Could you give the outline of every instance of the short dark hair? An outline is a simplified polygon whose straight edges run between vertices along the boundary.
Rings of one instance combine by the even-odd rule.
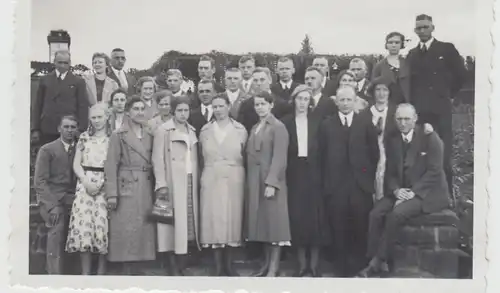
[[[283,56],[279,57],[279,58],[277,62],[279,63],[290,62],[288,61],[292,62],[292,64],[294,63],[292,58],[291,58],[287,56]]]
[[[59,126],[61,126],[64,119],[65,120],[69,120],[75,122],[76,122],[76,123],[78,127],[78,123],[79,124],[77,119],[75,115],[63,115],[60,120],[59,122]]]
[[[405,37],[402,33],[396,32],[390,32],[390,33],[386,35],[385,42],[385,46],[387,49],[387,43],[389,39],[397,36],[398,37],[401,39],[401,49],[404,49],[405,47],[405,42],[406,38]]]
[[[180,95],[182,96],[174,97],[173,98],[171,102],[171,114],[173,115],[175,112],[178,106],[182,104],[187,104],[190,109],[191,109],[191,100],[189,96],[185,95]]]
[[[391,94],[391,88],[393,83],[389,80],[388,79],[383,77],[379,77],[379,78],[374,79],[371,83],[367,91],[367,92],[371,97],[375,97],[374,92],[375,94],[375,90],[378,85],[385,85],[389,90],[389,97]]]
[[[275,98],[274,97],[273,95],[265,91],[261,91],[257,93],[256,93],[254,97],[254,99],[258,97],[258,98],[262,98],[266,100],[269,103],[274,103]]]
[[[115,48],[112,50],[112,54],[114,52],[123,52],[125,51],[121,48]]]
[[[214,91],[215,91],[215,82],[212,80],[203,79],[199,81],[198,86],[196,90],[197,91],[198,91],[199,85],[202,84],[211,84]]]
[[[134,104],[139,102],[144,104],[144,102],[141,98],[137,96],[134,96],[127,100],[127,101],[125,105],[125,111],[128,113]]]
[[[248,61],[252,61],[255,65],[255,58],[251,55],[245,55],[243,56],[239,59],[238,65],[239,64],[240,64],[244,63]]]
[[[355,74],[351,71],[347,69],[343,70],[338,74],[336,83],[337,89],[340,85],[340,82],[342,78],[344,75],[348,75],[355,79],[357,79],[356,78]]]
[[[204,55],[200,57],[199,61],[210,61],[211,67],[211,68],[215,68],[215,60],[211,57],[207,55]]]
[[[213,97],[212,102],[216,99],[223,99],[227,105],[230,105],[231,104],[228,96],[226,92],[222,92],[224,93],[219,93]]]
[[[111,93],[109,103],[110,106],[112,106],[114,97],[118,94],[121,93],[125,95],[126,99],[128,99],[128,94],[123,88],[119,88],[117,89]]]
[[[314,71],[318,72],[321,76],[324,76],[323,72],[318,69],[319,68],[312,66],[308,66],[310,67],[307,67],[305,72],[308,73],[306,72]]]
[[[432,22],[433,21],[432,17],[426,14],[421,14],[416,16],[416,21],[427,20]]]
[[[152,99],[154,99],[155,100],[158,105],[162,99],[166,97],[170,97],[172,100],[172,92],[168,90],[162,90],[157,92],[152,95]]]

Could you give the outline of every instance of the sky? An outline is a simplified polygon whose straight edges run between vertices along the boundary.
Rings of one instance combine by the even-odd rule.
[[[434,34],[437,39],[454,43],[461,55],[474,55],[476,13],[475,0],[309,0],[305,1],[277,0],[255,0],[249,1],[229,0],[31,0],[31,61],[50,61],[47,39],[50,30],[61,29],[68,31],[71,37],[72,63],[90,66],[92,54],[96,52],[110,53],[113,48],[119,47],[125,50],[127,57],[127,68],[147,69],[165,51],[174,50],[191,53],[203,53],[215,50],[238,54],[250,52],[273,52],[279,54],[298,53],[305,34],[309,34],[315,54],[340,54],[385,53],[384,45],[386,33],[397,30],[412,39],[411,47],[416,44],[417,38],[413,31],[415,16],[424,12],[432,16],[436,27]]]

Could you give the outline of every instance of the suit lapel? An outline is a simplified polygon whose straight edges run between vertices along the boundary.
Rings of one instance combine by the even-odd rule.
[[[97,100],[93,98],[97,98],[97,91],[96,86],[95,79],[94,75],[92,75],[87,78],[87,89],[91,92],[91,96],[87,98],[89,98],[91,105],[97,103]],[[104,97],[104,94],[103,95]]]
[[[108,70],[108,77],[109,77],[115,81],[120,86],[118,87],[122,87],[121,83],[119,79],[116,75],[114,71],[113,71],[111,67],[109,67]]]
[[[108,77],[106,77],[104,83],[102,96],[102,100],[106,102],[108,102],[106,99],[106,101],[104,100],[111,96],[111,94],[113,91],[113,81]]]
[[[419,130],[419,128],[415,127],[413,137],[407,152],[406,155],[405,161],[404,163],[406,167],[409,167],[414,165],[416,158],[416,157],[419,153],[420,148],[422,141],[422,136]]]
[[[147,153],[146,149],[145,149],[142,141],[137,137],[133,131],[130,126],[131,121],[127,121],[129,122],[122,125],[123,136],[122,137],[123,142],[127,145],[134,151],[139,154],[142,158],[148,162],[150,162],[150,158]],[[143,130],[143,139],[148,139],[147,136],[147,132]]]

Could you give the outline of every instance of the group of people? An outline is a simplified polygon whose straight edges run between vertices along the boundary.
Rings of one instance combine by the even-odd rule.
[[[214,276],[238,276],[232,265],[233,250],[252,242],[264,243],[263,264],[255,276],[279,276],[281,248],[291,246],[296,252],[298,263],[296,276],[321,276],[318,264],[322,250],[330,250],[335,274],[340,277],[365,277],[382,276],[389,273],[396,229],[412,217],[441,210],[448,206],[451,135],[451,100],[464,82],[465,68],[460,56],[452,44],[439,41],[432,36],[434,26],[429,15],[418,15],[414,29],[421,42],[404,58],[398,56],[406,37],[396,32],[387,35],[384,43],[390,55],[376,65],[369,81],[365,62],[359,58],[352,59],[349,70],[341,72],[336,82],[327,78],[328,60],[318,56],[306,70],[303,85],[293,81],[294,61],[284,56],[277,63],[278,82],[273,83],[270,69],[256,66],[252,56],[241,57],[237,68],[226,68],[223,86],[214,81],[215,61],[207,56],[201,57],[198,66],[200,80],[193,95],[181,91],[182,73],[176,69],[169,69],[166,75],[167,90],[158,90],[153,77],[141,77],[138,81],[123,71],[126,60],[123,49],[113,49],[110,61],[105,54],[97,53],[92,57],[93,73],[81,80],[70,73],[70,52],[60,51],[55,54],[55,71],[42,79],[32,111],[32,139],[43,144],[37,156],[34,181],[42,216],[49,230],[47,242],[47,272],[61,275],[64,252],[80,254],[82,274],[91,274],[93,267],[93,255],[98,255],[97,274],[105,274],[107,262],[122,262],[125,272],[132,273],[136,262],[161,258],[170,275],[184,275],[183,257],[191,250],[211,249],[214,257]],[[173,223],[154,221],[148,216],[158,198],[169,202],[173,208]]]

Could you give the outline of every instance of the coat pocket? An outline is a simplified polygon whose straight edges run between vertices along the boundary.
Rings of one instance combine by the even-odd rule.
[[[134,195],[135,191],[135,179],[132,172],[130,171],[126,171],[120,173],[118,181],[119,181],[119,196],[129,197]]]

